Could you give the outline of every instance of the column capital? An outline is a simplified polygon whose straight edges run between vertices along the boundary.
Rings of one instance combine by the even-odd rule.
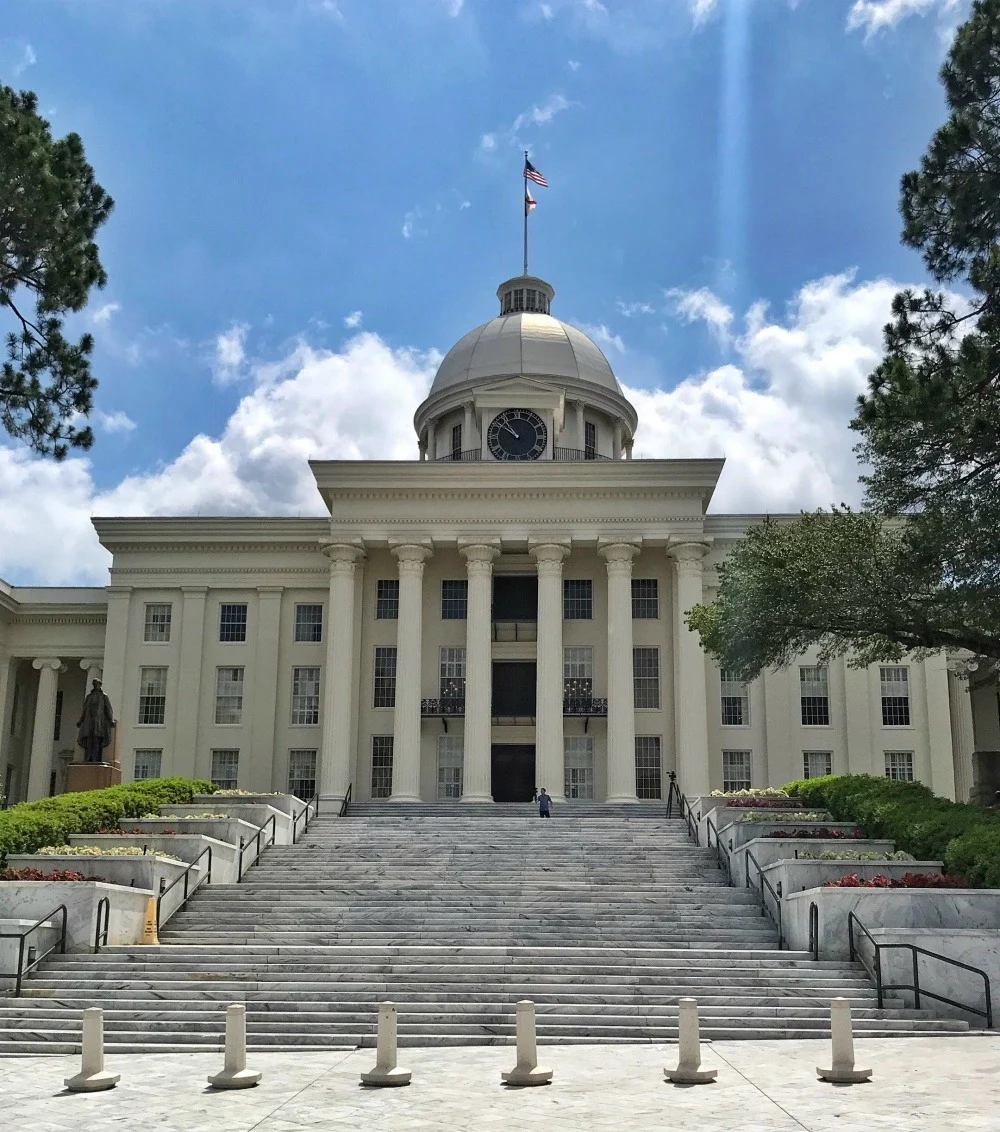
[[[529,553],[535,559],[539,576],[551,574],[556,575],[561,573],[563,560],[570,552],[570,546],[559,543],[543,543],[529,547]]]
[[[459,544],[459,553],[466,559],[467,571],[470,576],[489,575],[492,571],[492,562],[500,553],[499,546],[487,542],[477,543]]]
[[[609,542],[603,545],[599,545],[598,553],[605,558],[609,576],[620,573],[631,574],[632,560],[639,551],[639,546],[634,542]]]
[[[284,591],[285,586],[279,585],[267,585],[255,587],[259,596],[272,596],[281,595]]]
[[[33,659],[32,664],[35,669],[41,671],[42,669],[49,668],[59,672],[63,667],[61,658],[45,657]]]
[[[202,595],[207,594],[209,587],[206,585],[184,585],[180,587],[182,594]]]
[[[96,669],[103,670],[103,658],[82,658],[79,662],[79,666],[86,674]]]
[[[331,576],[339,575],[353,577],[357,562],[365,557],[363,547],[354,544],[332,543],[321,546],[322,553],[330,559],[330,572]]]
[[[433,554],[432,548],[418,544],[405,543],[399,545],[391,546],[391,553],[397,558],[399,571],[401,575],[405,573],[422,573],[425,560]]]
[[[668,556],[674,559],[679,571],[701,572],[703,568],[703,559],[710,549],[709,543],[692,541],[690,542],[681,542],[668,546],[667,551]]]

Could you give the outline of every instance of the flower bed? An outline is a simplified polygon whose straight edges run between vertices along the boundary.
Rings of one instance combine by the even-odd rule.
[[[968,889],[968,883],[965,879],[954,875],[926,873],[907,873],[899,878],[891,878],[881,874],[869,879],[860,878],[855,872],[836,880],[826,882],[823,887],[830,888],[881,888],[924,889]]]
[[[97,856],[120,857],[142,857],[150,855],[142,847],[104,847],[93,845],[67,845],[41,847],[35,851],[36,855],[59,856]],[[181,858],[172,854],[156,851],[152,855],[180,862]]]
[[[726,803],[726,808],[783,809],[799,809],[802,805],[801,799],[790,797],[782,792],[778,792],[780,796],[770,795],[731,795]]]
[[[888,852],[845,850],[838,849],[824,850],[819,852],[797,851],[797,859],[815,861],[848,861],[869,862],[910,861],[914,860],[911,854],[902,851]]]
[[[796,828],[761,834],[762,837],[788,839],[792,838],[811,839],[864,839],[866,835],[863,830],[859,829],[848,831],[827,827]]]
[[[826,811],[813,812],[798,811],[787,815],[781,815],[794,821],[801,822],[830,821],[830,816]],[[743,815],[738,820],[742,822],[759,821],[774,821],[774,814],[764,811],[752,810]]]
[[[282,792],[272,791],[254,791],[243,789],[232,788],[216,790],[212,792],[214,797],[278,797],[282,796]]]
[[[95,831],[98,835],[121,836],[140,836],[148,833],[148,831],[136,828],[129,829],[114,827],[116,828],[103,828]],[[177,831],[170,829],[157,830],[157,835],[176,835]]]
[[[95,881],[105,883],[104,878],[93,876],[86,876],[82,873],[72,870],[52,870],[48,872],[31,867],[23,868],[8,868],[0,869],[0,881],[31,881],[54,882],[72,882]]]
[[[788,798],[785,788],[768,788],[754,788],[732,791],[725,791],[717,790],[711,792],[710,797],[723,797],[731,799],[746,798]]]
[[[179,820],[195,820],[199,819],[214,820],[227,820],[234,816],[229,813],[201,812],[194,812],[182,814],[169,814],[149,813],[143,814],[138,816],[144,819],[159,819],[163,818]],[[140,830],[133,830],[132,832],[143,832]]]

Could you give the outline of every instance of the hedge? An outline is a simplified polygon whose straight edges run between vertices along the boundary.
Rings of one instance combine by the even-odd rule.
[[[918,860],[942,860],[947,872],[965,877],[972,887],[1000,888],[1000,812],[965,803],[956,803],[934,795],[930,789],[921,783],[900,781],[869,775],[845,775],[802,780],[789,783],[785,788],[811,805],[826,807],[838,821],[855,821],[869,837],[893,839],[897,848],[909,852]]]
[[[160,806],[192,802],[194,794],[213,793],[214,787],[208,781],[179,778],[163,778],[146,780],[99,790],[66,793],[34,802],[18,804],[0,813],[0,865],[9,853],[30,853],[46,845],[65,843],[71,834],[98,832],[102,828],[117,826],[122,818],[135,818],[157,810]]]

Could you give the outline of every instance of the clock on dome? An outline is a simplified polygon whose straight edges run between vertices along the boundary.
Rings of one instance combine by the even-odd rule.
[[[525,409],[508,409],[494,417],[487,430],[487,446],[495,460],[536,460],[544,454],[547,441],[547,428],[543,419],[535,412]]]

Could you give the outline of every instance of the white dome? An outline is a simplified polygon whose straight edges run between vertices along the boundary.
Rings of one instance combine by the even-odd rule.
[[[599,347],[581,331],[547,314],[521,312],[501,315],[469,332],[448,352],[437,372],[429,396],[433,396],[467,381],[480,381],[516,375],[565,378],[584,381],[621,395],[620,388],[609,363]]]

